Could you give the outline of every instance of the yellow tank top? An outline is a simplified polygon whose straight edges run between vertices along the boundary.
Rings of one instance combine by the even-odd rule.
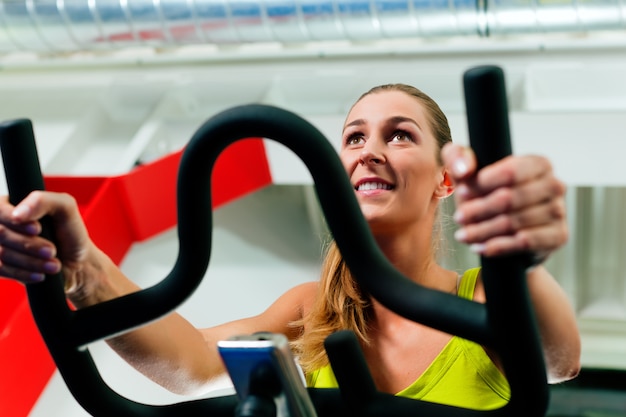
[[[500,408],[506,404],[510,398],[510,389],[507,381],[499,369],[495,366],[481,346],[471,341],[454,336],[448,343],[420,377],[409,386],[395,394],[399,396],[431,402],[478,410],[488,410]],[[314,388],[337,388],[338,384],[330,366],[328,365],[307,375],[307,386]],[[459,296],[469,299],[473,299],[474,290],[480,268],[475,268],[466,271],[463,275],[459,287]]]

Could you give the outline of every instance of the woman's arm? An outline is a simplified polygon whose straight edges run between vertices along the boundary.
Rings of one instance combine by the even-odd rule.
[[[217,349],[217,342],[239,334],[250,334],[260,331],[286,334],[290,339],[294,337],[297,330],[289,326],[291,322],[301,318],[301,306],[315,291],[315,283],[308,283],[292,288],[275,301],[271,306],[259,315],[199,330],[177,313],[173,313],[155,322],[123,335],[107,340],[110,347],[136,369],[151,379],[172,392],[189,395],[201,394],[211,390],[214,383],[226,373]],[[108,280],[115,282],[120,292],[115,295],[139,290],[128,279],[120,275],[119,269],[111,267],[106,275]]]
[[[14,208],[4,198],[0,204],[0,275],[25,283],[40,281],[48,274],[53,274],[62,270],[68,299],[79,309],[140,290],[138,286],[125,276],[109,257],[96,247],[90,239],[74,200],[70,195],[35,191]],[[212,382],[225,373],[216,346],[217,341],[238,334],[250,334],[260,330],[286,334],[292,337],[297,330],[290,327],[289,323],[301,317],[303,304],[309,299],[315,290],[315,283],[301,285],[287,292],[260,315],[236,321],[208,329],[199,330],[177,313],[173,313],[155,322],[106,341],[125,360],[148,377],[173,392],[184,394],[195,394],[209,390]],[[46,215],[52,216],[56,245],[38,236],[41,230],[39,219]]]
[[[565,293],[551,275],[541,264],[553,252],[566,243],[568,236],[564,199],[565,185],[555,177],[550,162],[545,158],[538,156],[507,157],[477,172],[475,158],[470,149],[452,145],[445,147],[442,154],[448,170],[456,185],[455,200],[457,207],[455,219],[461,226],[456,235],[457,239],[470,245],[475,252],[485,256],[495,256],[513,253],[530,253],[534,255],[535,265],[530,265],[527,281],[536,316],[543,345],[549,380],[554,383],[575,377],[580,370],[580,338],[574,311]]]
[[[542,345],[548,383],[557,383],[569,380],[577,376],[580,370],[580,364],[581,344],[575,314],[568,297],[554,278],[543,266],[537,266],[527,273],[527,283]],[[485,302],[485,297],[483,283],[478,281],[475,293],[475,302]],[[503,370],[497,353],[486,347],[486,351],[499,368]]]
[[[562,382],[576,377],[580,370],[581,343],[575,314],[569,299],[561,287],[549,272],[542,266],[538,266],[529,271],[527,277],[527,283],[536,316],[544,352],[549,382],[554,383]]]

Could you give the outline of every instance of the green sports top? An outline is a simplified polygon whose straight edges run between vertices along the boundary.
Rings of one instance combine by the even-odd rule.
[[[395,394],[399,396],[477,410],[488,410],[502,408],[510,398],[510,388],[506,379],[479,344],[454,335],[447,344],[420,377],[409,386]],[[306,378],[308,387],[317,388],[337,388],[338,384],[329,364],[309,374]],[[473,299],[474,290],[480,268],[472,268],[463,274],[459,287],[458,295],[468,299]]]

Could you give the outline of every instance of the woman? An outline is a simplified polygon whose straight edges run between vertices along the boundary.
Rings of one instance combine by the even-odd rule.
[[[478,268],[460,275],[436,264],[432,240],[439,202],[456,191],[458,240],[469,244],[476,252],[486,256],[531,251],[538,261],[528,273],[528,284],[540,328],[549,380],[555,382],[575,377],[579,369],[580,342],[574,314],[561,288],[539,263],[567,240],[563,197],[564,185],[554,177],[549,161],[537,156],[509,157],[476,173],[476,162],[471,150],[450,144],[450,134],[446,118],[433,100],[418,90],[405,85],[390,85],[373,88],[355,103],[345,121],[340,154],[363,213],[380,248],[400,272],[421,285],[483,302],[485,297]],[[508,388],[495,354],[482,347],[400,317],[360,291],[335,248],[331,247],[323,269],[321,282],[306,283],[289,290],[260,315],[206,329],[197,329],[176,313],[147,326],[108,340],[109,345],[135,368],[173,392],[189,394],[205,392],[213,380],[225,373],[215,343],[236,334],[249,334],[261,330],[285,334],[291,340],[311,386],[334,386],[333,377],[322,347],[323,338],[335,330],[349,328],[358,334],[375,382],[380,391],[478,409],[496,408],[508,400]],[[15,207],[5,201],[0,206],[0,274],[24,282],[40,281],[46,273],[64,272],[67,297],[78,309],[139,290],[90,240],[73,199],[65,194],[34,192]],[[37,219],[50,214],[56,227],[57,246],[36,236],[41,229]],[[449,377],[434,379],[433,374],[450,355],[450,346],[465,353],[454,358]]]

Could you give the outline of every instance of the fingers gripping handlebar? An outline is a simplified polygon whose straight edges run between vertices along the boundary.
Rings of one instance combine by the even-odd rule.
[[[280,142],[302,159],[313,177],[318,198],[330,229],[349,267],[360,284],[380,302],[404,317],[491,347],[500,355],[512,392],[511,401],[501,409],[483,412],[405,399],[381,393],[376,390],[352,335],[341,332],[328,338],[326,346],[340,385],[339,390],[308,389],[319,415],[400,416],[471,416],[480,414],[542,416],[547,408],[548,394],[543,360],[525,281],[525,257],[482,258],[487,303],[483,305],[417,285],[399,273],[379,250],[360,211],[351,185],[333,147],[319,131],[299,116],[275,107],[263,105],[246,105],[225,111],[210,119],[197,130],[184,151],[178,175],[177,192],[179,253],[171,272],[154,286],[120,298],[76,311],[69,310],[65,300],[61,275],[49,277],[43,282],[27,285],[28,298],[39,329],[70,391],[86,410],[95,416],[231,416],[237,400],[231,396],[157,406],[138,403],[123,397],[108,387],[100,376],[86,347],[90,343],[125,332],[154,320],[172,311],[193,293],[205,275],[211,251],[212,211],[210,185],[211,173],[217,157],[232,142],[249,137],[263,137]],[[464,79],[471,144],[476,153],[481,167],[511,153],[503,73],[498,67],[477,67],[466,72]],[[0,124],[0,143],[11,200],[15,204],[33,190],[44,188],[30,120],[22,119]],[[44,220],[44,236],[54,238],[51,226]]]

